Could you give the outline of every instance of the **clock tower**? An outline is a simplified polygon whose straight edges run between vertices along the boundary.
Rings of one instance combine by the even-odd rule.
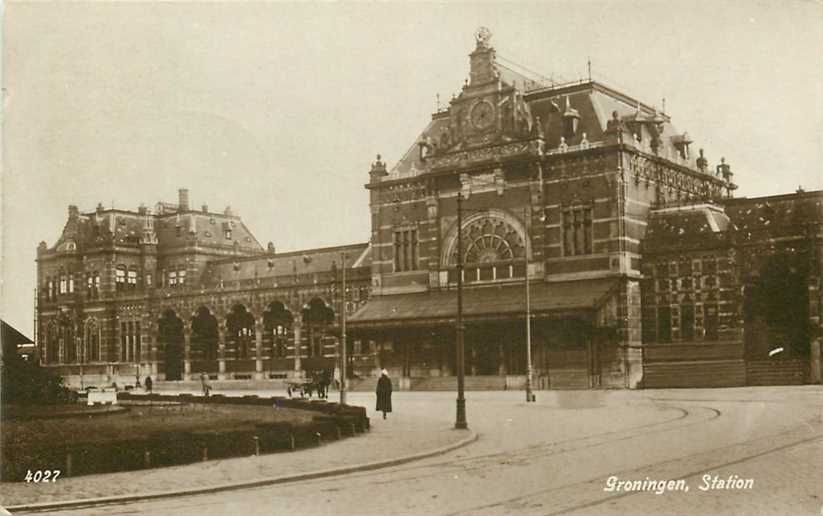
[[[440,138],[451,144],[439,150],[447,152],[462,150],[528,138],[532,127],[532,120],[528,106],[523,99],[523,93],[513,79],[511,82],[506,81],[502,67],[497,63],[495,49],[490,45],[491,33],[486,27],[481,27],[475,32],[476,48],[470,55],[470,72],[469,77],[460,94],[451,101],[450,109],[449,138]]]

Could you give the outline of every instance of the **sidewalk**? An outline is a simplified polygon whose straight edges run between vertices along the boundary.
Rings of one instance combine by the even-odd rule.
[[[230,484],[257,482],[275,478],[297,476],[342,468],[362,467],[372,469],[378,466],[373,463],[394,461],[421,454],[428,454],[473,438],[475,434],[453,430],[450,424],[441,420],[403,414],[392,414],[386,419],[370,410],[371,431],[314,448],[257,456],[201,462],[187,465],[127,472],[59,478],[57,482],[36,484],[22,483],[3,483],[0,504],[5,507],[54,502],[63,502],[105,497],[142,495],[150,493],[188,491]]]

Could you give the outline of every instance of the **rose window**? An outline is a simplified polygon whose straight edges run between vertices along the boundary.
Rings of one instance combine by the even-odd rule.
[[[468,282],[501,280],[521,276],[524,265],[525,248],[523,238],[511,225],[501,219],[492,219],[488,218],[478,220],[465,226],[462,231],[462,238],[464,273],[464,280]],[[450,264],[453,268],[457,263],[457,246],[455,245],[450,258]],[[450,275],[450,281],[456,280],[453,270]]]

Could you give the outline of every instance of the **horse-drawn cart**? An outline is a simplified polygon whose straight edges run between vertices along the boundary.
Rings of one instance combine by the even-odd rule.
[[[290,398],[297,392],[301,398],[309,397],[310,398],[316,393],[318,398],[325,399],[328,394],[328,389],[331,382],[331,375],[326,371],[320,371],[311,375],[311,378],[286,380],[285,382],[287,393]]]

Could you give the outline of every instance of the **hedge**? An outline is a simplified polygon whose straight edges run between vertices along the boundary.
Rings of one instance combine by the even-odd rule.
[[[23,481],[28,470],[61,469],[65,477],[97,473],[104,473],[183,464],[205,460],[245,456],[289,450],[317,445],[368,430],[369,422],[365,408],[320,401],[311,401],[279,397],[261,398],[253,395],[237,398],[215,395],[209,397],[190,395],[166,396],[160,394],[138,395],[130,393],[118,393],[118,399],[194,403],[216,403],[286,407],[316,412],[311,421],[301,423],[283,422],[261,423],[247,429],[193,431],[189,432],[155,432],[142,439],[85,442],[68,445],[3,445],[2,479],[8,481]]]

